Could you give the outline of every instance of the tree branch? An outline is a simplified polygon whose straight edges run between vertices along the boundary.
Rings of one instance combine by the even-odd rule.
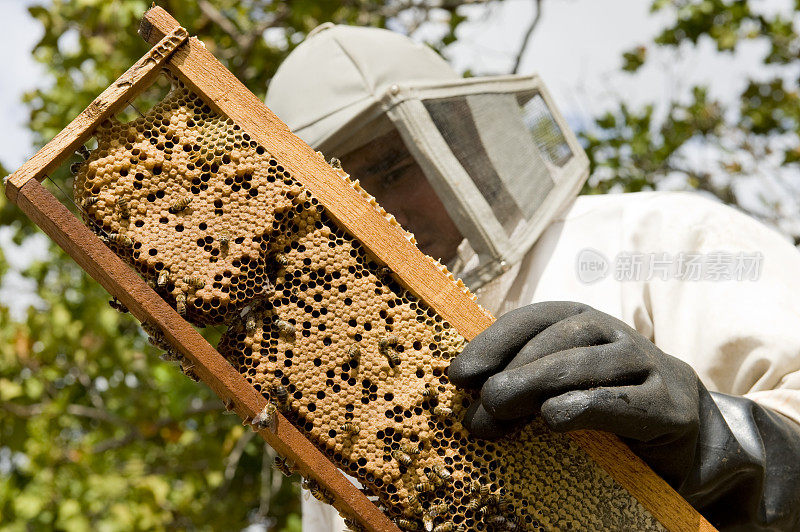
[[[228,492],[236,472],[238,465],[247,445],[252,439],[256,433],[248,430],[242,434],[226,459],[225,463],[224,478],[224,482],[220,485],[219,492],[220,496],[224,497]]]
[[[92,448],[92,453],[101,453],[113,449],[119,448],[129,444],[138,439],[142,439],[145,437],[138,428],[132,427],[126,434],[119,438],[111,438],[100,442]],[[153,425],[156,430],[178,422],[192,415],[200,414],[216,410],[221,410],[225,407],[218,401],[209,401],[195,408],[190,408],[186,410],[184,418],[178,419],[171,417],[167,417],[156,420]]]
[[[525,34],[519,51],[516,56],[514,64],[511,73],[513,74],[517,74],[521,63],[522,58],[527,49],[528,45],[533,33],[540,21],[542,12],[542,6],[543,0],[535,0],[536,12]]]
[[[242,35],[240,30],[234,23],[207,0],[198,0],[197,5],[202,13],[222,30],[232,38],[239,48],[242,46]]]
[[[80,417],[84,417],[115,424],[122,424],[123,420],[107,411],[97,408],[75,404],[68,404],[65,410],[68,414]],[[16,404],[12,402],[4,402],[0,404],[0,410],[4,410],[18,417],[35,417],[40,415],[45,411],[46,403],[40,403],[25,405]]]

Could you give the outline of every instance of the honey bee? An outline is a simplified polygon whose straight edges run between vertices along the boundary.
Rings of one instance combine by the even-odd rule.
[[[503,513],[510,514],[514,514],[514,507],[513,502],[505,498],[500,497],[498,500],[498,506],[499,510]]]
[[[115,297],[108,301],[109,306],[119,312],[124,313],[128,313],[129,311],[127,307],[123,304]]]
[[[168,210],[172,213],[178,213],[186,209],[193,200],[193,196],[185,196],[173,202],[170,206]]]
[[[340,430],[344,433],[354,437],[356,435],[360,432],[360,428],[358,424],[348,421],[341,425]]]
[[[267,403],[260,413],[252,420],[252,425],[258,429],[268,429],[274,433],[277,428],[277,409],[273,403]]]
[[[156,325],[148,321],[142,321],[141,324],[142,329],[151,337],[162,334],[160,328]]]
[[[157,281],[157,286],[160,287],[165,287],[169,280],[169,274],[168,270],[161,270],[158,276]]]
[[[383,352],[388,351],[390,345],[389,343],[389,339],[386,337],[380,337],[378,341],[378,346],[380,351]]]
[[[112,233],[108,235],[107,240],[121,246],[128,247],[133,246],[133,240],[127,236],[117,233]]]
[[[235,404],[233,400],[229,398],[226,398],[223,403],[226,411],[225,413],[230,413],[233,411]]]
[[[183,280],[187,285],[195,289],[202,289],[206,285],[205,281],[196,276],[186,276]]]
[[[284,476],[289,477],[293,474],[292,468],[287,460],[280,457],[276,456],[273,462],[273,468],[281,472]]]
[[[379,352],[388,359],[389,365],[392,369],[401,364],[401,360],[398,354],[390,349],[390,347],[396,346],[399,341],[396,336],[392,336],[388,337],[383,337],[379,338],[378,343]]]
[[[342,169],[341,161],[339,159],[335,157],[331,157],[328,163],[332,168],[337,169]]]
[[[429,514],[431,513],[425,513],[423,516],[423,525],[426,531],[431,532],[432,532],[434,524],[434,517],[436,516]]]
[[[351,362],[357,361],[360,359],[361,351],[358,345],[354,345],[349,348],[348,353],[348,361]]]
[[[85,145],[81,145],[76,151],[75,153],[80,156],[83,160],[87,160],[90,157],[91,153]]]
[[[453,412],[452,409],[442,405],[436,405],[433,409],[434,416],[443,417],[443,418],[452,416]]]
[[[443,484],[444,480],[439,477],[434,471],[428,471],[427,473],[426,471],[426,476],[431,483],[432,483],[434,487],[437,487]]]
[[[430,386],[430,384],[426,384],[424,389],[422,393],[423,398],[432,399],[438,397],[439,391],[438,393],[438,388],[434,387],[435,386]]]
[[[284,320],[278,319],[275,324],[281,334],[291,337],[295,337],[296,331],[295,326],[290,322]]]
[[[497,495],[489,493],[489,494],[484,495],[482,498],[482,502],[487,505],[491,506],[495,506],[498,505],[499,501]]]
[[[489,494],[490,490],[489,486],[483,483],[478,481],[474,481],[470,486],[470,490],[473,495],[478,495],[484,497]]]
[[[271,297],[275,296],[276,292],[276,291],[274,286],[269,279],[266,279],[262,287],[264,297]]]
[[[120,198],[116,200],[116,204],[120,212],[120,217],[124,219],[130,218],[130,209],[128,204],[128,200],[125,198]]]
[[[417,521],[415,521],[403,518],[399,518],[394,521],[396,525],[403,530],[408,531],[415,531],[419,530],[419,525]]]
[[[169,362],[180,362],[183,360],[183,356],[179,353],[175,351],[170,347],[163,352],[160,356],[161,360]]]
[[[478,511],[479,516],[484,519],[496,513],[496,509],[492,506],[484,504]]]
[[[482,508],[483,504],[480,499],[474,498],[469,501],[465,507],[469,510],[476,511]]]
[[[418,446],[410,443],[405,443],[400,446],[400,450],[410,455],[420,455],[420,450]]]
[[[438,516],[447,512],[449,507],[448,503],[441,503],[439,504],[431,505],[428,511],[429,515],[434,516],[432,517]]]
[[[306,489],[317,499],[322,502],[330,505],[333,501],[332,497],[312,479],[308,479],[303,481],[302,486]]]
[[[278,384],[280,385],[276,385],[272,388],[272,392],[277,404],[283,409],[287,404],[289,395],[288,391],[285,386]]]
[[[390,276],[392,272],[392,271],[388,266],[384,266],[377,269],[377,276],[380,278],[386,278]]]
[[[275,254],[274,259],[280,266],[287,266],[289,262],[288,258],[285,254],[281,253],[277,253],[279,254]]]
[[[491,515],[486,521],[489,526],[497,528],[506,528],[509,522],[504,516],[498,515]]]
[[[394,369],[401,364],[401,360],[399,356],[395,353],[388,353],[387,356],[388,366],[390,369]]]
[[[156,334],[148,335],[148,342],[152,345],[165,351],[171,348],[170,344],[166,340],[162,334],[159,332]]]
[[[176,296],[176,310],[181,316],[185,316],[186,312],[186,295],[183,293],[181,293]]]
[[[196,382],[200,380],[196,373],[194,371],[195,365],[184,358],[181,362],[181,370],[187,377]]]
[[[219,233],[218,238],[220,248],[224,250],[228,249],[230,241],[230,233],[226,230],[224,230]]]
[[[256,328],[256,321],[255,317],[251,314],[246,318],[245,328],[248,333],[252,333]]]
[[[100,198],[97,196],[92,196],[84,199],[81,203],[82,206],[85,210],[98,202]]]
[[[364,528],[360,524],[354,520],[349,518],[344,518],[344,524],[350,531],[355,532],[363,532]]]
[[[430,482],[426,480],[423,480],[415,485],[416,490],[421,493],[431,492],[435,490],[435,486]]]
[[[433,532],[454,532],[460,528],[461,527],[457,528],[452,522],[447,522],[449,523],[444,523],[437,526],[433,529]]]
[[[404,452],[400,450],[392,450],[392,456],[401,464],[405,466],[409,466],[412,462],[411,456]]]
[[[404,515],[411,516],[419,516],[423,514],[423,509],[419,497],[415,493],[406,497],[406,507],[404,511]]]
[[[446,468],[440,465],[434,465],[433,468],[433,472],[440,478],[445,481],[449,480],[452,476],[451,472]]]

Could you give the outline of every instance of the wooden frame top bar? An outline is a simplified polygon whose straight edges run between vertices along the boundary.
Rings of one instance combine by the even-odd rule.
[[[178,25],[165,35],[140,59],[107,88],[82,112],[30,159],[5,180],[6,196],[14,203],[19,190],[30,180],[35,179],[41,181],[68,158],[91,137],[96,127],[105,120],[119,112],[143,91],[151,85],[170,56],[188,37],[188,32],[182,27]]]

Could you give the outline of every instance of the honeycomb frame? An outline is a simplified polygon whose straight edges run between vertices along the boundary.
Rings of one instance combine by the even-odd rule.
[[[199,376],[208,382],[220,394],[219,388],[223,389],[221,396],[226,397],[234,402],[234,406],[238,411],[243,410],[244,412],[239,413],[249,420],[264,421],[258,416],[270,405],[278,404],[284,402],[280,399],[281,393],[276,393],[276,386],[273,382],[269,389],[271,391],[262,390],[265,396],[269,398],[270,402],[266,402],[255,398],[251,392],[241,394],[235,397],[229,397],[237,393],[230,394],[231,389],[236,387],[224,382],[220,377],[220,370],[207,363],[208,361],[204,364],[200,357],[197,357],[192,348],[197,346],[186,346],[187,343],[191,344],[193,342],[181,342],[181,340],[186,340],[185,327],[183,332],[176,330],[181,328],[179,324],[174,324],[174,316],[167,316],[170,320],[163,316],[153,316],[153,309],[148,309],[129,294],[120,294],[124,304],[126,301],[131,303],[132,309],[137,316],[142,315],[152,317],[160,332],[164,334],[167,340],[171,343],[177,344],[178,349],[193,362],[198,361],[201,367],[197,368]],[[427,274],[428,278],[424,281],[430,281],[430,276],[439,276],[439,291],[430,297],[416,298],[403,287],[391,280],[387,280],[384,284],[387,288],[388,292],[397,293],[404,293],[406,298],[412,303],[418,304],[416,310],[424,309],[423,312],[429,315],[433,322],[426,325],[431,325],[434,329],[438,326],[440,334],[443,330],[448,330],[447,325],[447,321],[440,318],[437,320],[438,314],[428,310],[438,306],[436,310],[440,313],[443,304],[451,298],[453,294],[462,298],[461,301],[466,301],[471,304],[471,308],[465,309],[463,306],[455,312],[456,317],[471,325],[471,331],[467,325],[464,335],[468,337],[475,334],[478,330],[486,326],[490,321],[490,317],[479,309],[477,310],[477,305],[468,301],[468,297],[464,299],[467,295],[463,287],[458,285],[451,279],[447,279],[447,273],[443,272],[435,265],[428,263],[430,267]],[[228,343],[223,342],[222,350],[232,352],[243,350],[238,348],[232,350],[228,348],[237,342],[242,343],[263,341],[265,336],[269,336],[270,341],[275,340],[279,342],[285,340],[289,341],[290,336],[297,334],[297,330],[292,331],[290,335],[288,331],[292,329],[296,329],[295,324],[288,329],[285,324],[281,326],[279,321],[269,314],[273,309],[267,308],[268,306],[254,304],[252,308],[246,309],[250,311],[242,315],[243,307],[234,305],[225,312],[221,312],[211,318],[209,322],[216,323],[222,321],[231,324],[229,331],[238,331],[236,337],[229,338]],[[191,75],[192,65],[192,54],[196,55],[206,53],[198,43],[190,43],[189,50],[185,50],[176,54],[170,61],[169,67],[176,74],[192,85],[192,90],[198,91],[200,95],[208,99],[206,103],[216,108],[214,112],[225,111],[216,107],[219,102],[214,99],[214,95],[209,93],[213,92],[208,84],[203,87],[198,86],[198,82],[203,82],[203,76],[207,76],[207,73],[202,75],[195,73]],[[365,271],[375,279],[371,281],[374,286],[382,283],[386,274],[382,271],[385,267],[381,264],[389,264],[396,267],[390,269],[394,271],[395,277],[405,281],[413,278],[409,275],[410,271],[408,263],[410,262],[412,266],[419,266],[419,261],[400,259],[389,257],[384,253],[384,257],[377,257],[369,246],[363,245],[362,255],[360,259],[363,263],[368,265]],[[677,502],[683,502],[683,507],[678,509],[684,513],[676,519],[674,515],[670,517],[669,512],[659,508],[660,504],[672,502],[676,502],[676,495],[668,489],[663,488],[667,485],[663,483],[659,484],[656,479],[655,486],[658,490],[658,496],[654,498],[651,496],[648,507],[651,511],[655,508],[654,515],[658,515],[661,521],[668,525],[669,528],[680,529],[684,524],[689,523],[699,524],[704,527],[703,520],[695,513],[693,514],[691,510],[687,511],[685,502],[678,497]],[[184,313],[188,318],[203,323],[204,318],[202,312],[198,312],[193,315],[191,309],[195,307],[190,299],[185,300],[181,295],[189,292],[193,289],[202,292],[206,286],[198,287],[199,283],[194,283],[189,280],[191,276],[176,272],[174,276],[174,280],[165,282],[163,286],[159,286],[159,280],[157,277],[149,279],[156,289],[162,288],[167,289],[168,293],[164,294],[171,303],[180,309],[181,306],[188,303],[190,311]],[[301,186],[301,190],[293,190],[290,195],[293,200],[303,197],[301,202],[308,211],[315,211],[325,219],[324,227],[327,227],[327,223],[341,223],[335,221],[336,213],[332,213],[326,212],[324,208],[319,208],[321,204],[327,207],[334,205],[327,202],[323,198],[324,194],[320,194],[319,200]],[[387,359],[390,373],[394,368],[392,368],[391,357],[387,357],[387,349],[394,350],[399,346],[404,347],[399,339],[392,339],[393,335],[389,334],[381,337],[373,337],[370,348],[365,350],[366,352],[361,354],[362,357],[369,358]],[[172,28],[178,24],[162,10],[155,9],[150,11],[146,17],[149,22],[142,35],[149,38],[151,42],[156,39],[167,33],[167,31],[153,31],[157,28],[160,16],[163,27],[164,21],[168,24],[172,24]],[[37,191],[36,187],[28,187],[32,189],[29,194],[22,194],[24,201],[19,203],[29,214],[38,213],[39,221],[33,216],[36,222],[42,221],[43,202],[50,201],[36,195],[42,191]],[[109,245],[117,252],[124,256],[131,251],[127,249],[129,244],[120,236],[122,232],[106,234]],[[331,483],[330,479],[325,479],[323,474],[320,478],[325,489],[316,488],[312,485],[312,490],[320,494],[324,494],[325,490],[329,490],[333,487],[334,495],[338,503],[342,503],[344,498],[341,496],[341,492],[346,491],[337,489]],[[645,468],[641,470],[641,464],[635,464],[635,458],[629,453],[626,455],[623,450],[616,458],[634,462],[634,470],[638,468],[645,479],[649,482],[653,481],[651,472]],[[178,215],[189,206],[178,204],[181,198],[173,199],[176,206],[173,210],[172,206],[166,210],[168,215]],[[224,115],[231,116],[236,113],[235,109],[236,105],[249,104],[248,99],[251,95],[247,98],[241,99],[236,103],[228,102],[228,112],[222,116],[224,122]],[[436,527],[443,530],[446,529],[446,523],[441,521],[436,521],[436,515],[433,515],[433,523],[429,526],[420,519],[418,525],[421,524],[427,528],[432,528]],[[410,237],[401,233],[394,222],[389,217],[388,222],[389,227],[394,226],[391,230],[395,232],[395,237],[400,234],[400,238],[408,241]],[[259,425],[260,432],[269,440],[271,435],[274,441],[276,434],[271,432],[273,427],[268,426],[262,427]],[[356,191],[362,203],[371,201],[358,187],[348,183],[352,190]],[[318,170],[325,164],[316,157],[306,157],[305,163],[310,161],[314,167]],[[424,481],[423,475],[427,476],[433,469],[432,465],[420,469],[416,480]],[[268,153],[275,153],[277,157],[281,157],[280,162],[283,162],[286,153],[280,149],[275,149],[269,147],[264,150]],[[368,518],[364,524],[370,529],[387,529],[384,524],[377,524],[377,521],[371,523]],[[305,463],[301,464],[304,474],[314,476],[318,471],[313,471],[306,459]],[[439,399],[451,401],[452,397],[442,397],[443,394],[450,393],[453,391],[439,388],[439,397],[433,399],[434,402]],[[101,198],[92,206],[95,208],[105,207],[107,203],[112,203],[107,199]],[[550,522],[547,527],[563,528],[569,525],[565,523]],[[611,442],[612,447],[615,445],[614,440],[603,439],[602,437],[594,437],[594,442]],[[280,452],[282,451],[281,447],[290,455],[295,454],[286,446],[279,445],[275,448]],[[414,392],[420,396],[425,397],[425,393],[429,390],[426,386]],[[458,344],[462,340],[456,333],[450,341],[453,344]],[[272,276],[281,269],[280,266],[281,260],[277,260],[278,267],[273,264]],[[385,216],[385,213],[375,206],[373,201],[372,209],[381,216]],[[294,409],[290,407],[285,410],[290,417],[297,415]],[[607,450],[599,451],[595,448],[593,456],[597,456],[607,454]],[[442,277],[446,282],[448,290],[441,291],[441,283]],[[120,290],[120,286],[113,286],[110,290],[112,294],[117,295],[115,292]],[[284,418],[278,414],[277,416],[280,420],[279,426],[289,425],[284,422]],[[301,175],[306,176],[307,172],[296,172],[289,172],[290,175]],[[390,505],[398,502],[394,499],[382,501]],[[631,479],[627,479],[626,483],[632,487],[636,480]],[[568,500],[576,497],[567,495],[564,504],[570,504]],[[500,507],[502,503],[498,502],[495,504],[488,505],[484,504],[484,507],[489,506]],[[289,255],[297,249],[290,246],[287,251]],[[241,365],[234,355],[232,362],[236,365]],[[609,461],[598,460],[606,466],[610,465]],[[316,463],[314,466],[318,466],[319,469],[325,469],[324,465]],[[214,59],[205,58],[206,66]],[[396,516],[398,520],[408,518],[409,514],[402,517]],[[328,172],[327,179],[331,179],[331,170],[327,169]],[[247,110],[240,110],[239,114],[240,118]],[[338,426],[343,430],[347,421]],[[281,287],[277,286],[278,282],[275,282],[274,291]],[[489,497],[503,495],[501,494],[488,494]],[[51,228],[51,235],[59,233]],[[251,320],[256,321],[257,325],[251,326]],[[222,74],[232,77],[226,70]],[[277,434],[279,440],[281,430],[277,429]],[[569,444],[564,452],[568,452],[571,448]],[[428,406],[432,409],[435,405],[430,402]],[[385,367],[381,366],[380,372],[385,372]],[[463,487],[462,492],[466,487],[466,483],[462,481]],[[248,401],[242,397],[249,394]],[[477,487],[475,492],[480,493],[481,489]],[[119,211],[120,207],[116,204],[115,210]],[[246,301],[252,302],[252,293],[250,299],[246,299]],[[353,510],[353,505],[350,504],[348,509]],[[365,517],[358,512],[355,513],[360,517]],[[385,231],[386,226],[378,229]],[[443,375],[439,374],[440,379],[445,378]],[[572,525],[577,526],[581,523],[577,522]],[[343,506],[348,507],[347,500]],[[459,407],[451,402],[451,406]],[[464,498],[470,499],[465,493]],[[303,183],[308,189],[308,183]],[[398,462],[403,462],[404,460],[397,459]],[[312,430],[306,431],[311,435]],[[244,403],[245,409],[242,405],[238,402]],[[451,354],[456,351],[447,351]],[[402,521],[395,521],[404,524],[406,524]],[[406,271],[402,272],[404,265]],[[248,132],[253,132],[248,127]],[[342,175],[337,176],[342,180]],[[315,226],[319,221],[314,221]],[[294,399],[289,399],[290,404]],[[413,520],[417,517],[410,516]],[[242,90],[238,86],[236,90]],[[241,119],[235,123],[241,123]],[[110,238],[109,235],[117,235]],[[455,471],[449,471],[451,475]],[[430,504],[426,509],[430,510]],[[488,516],[496,515],[496,512]],[[258,140],[262,141],[265,139],[261,138]],[[45,223],[43,226],[47,231],[48,227],[44,227]],[[432,304],[428,307],[426,303]],[[398,320],[404,322],[409,320]],[[432,387],[437,385],[434,382]],[[275,165],[279,165],[277,160]],[[110,287],[104,283],[108,289]],[[224,306],[221,302],[219,306]],[[304,333],[306,328],[302,328]],[[442,357],[446,361],[447,357]],[[393,451],[398,451],[398,449],[393,449]],[[338,465],[342,465],[341,460]],[[426,500],[424,504],[430,502]],[[203,248],[207,247],[204,243]],[[206,313],[206,318],[209,314],[210,313]],[[215,82],[220,81],[217,78]],[[441,372],[441,363],[439,369]],[[577,440],[582,439],[579,436]],[[274,252],[272,257],[275,258]],[[230,112],[233,108],[234,112]],[[273,126],[276,124],[268,124]],[[260,143],[256,142],[256,146]],[[45,214],[45,218],[49,215]],[[62,241],[58,241],[63,245]],[[394,260],[395,264],[391,264]],[[454,324],[455,328],[459,328]],[[464,329],[463,325],[460,329]],[[243,339],[239,338],[243,335]],[[443,387],[445,383],[441,383]],[[294,419],[296,423],[298,419]],[[304,462],[301,458],[300,462]],[[693,529],[697,529],[696,525]],[[195,285],[194,287],[188,285]]]

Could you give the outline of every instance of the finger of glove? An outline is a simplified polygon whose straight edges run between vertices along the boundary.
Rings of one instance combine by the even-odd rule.
[[[559,432],[585,429],[590,430],[601,430],[611,432],[623,437],[643,441],[648,441],[669,432],[670,428],[659,421],[658,403],[653,401],[651,390],[644,386],[621,386],[584,390],[575,390],[549,399],[541,406],[541,414],[552,430]]]
[[[597,346],[579,347],[551,354],[519,367],[503,371],[489,378],[481,389],[481,402],[489,413],[498,419],[509,420],[526,417],[538,412],[542,404],[550,398],[575,390],[586,390],[601,386],[613,386],[639,384],[646,379],[646,369],[638,357],[629,357],[618,344],[606,344]]]
[[[519,422],[499,420],[487,412],[481,403],[478,401],[468,408],[461,421],[462,425],[469,431],[472,436],[483,439],[493,440],[504,436],[514,431],[520,424]]]
[[[592,311],[588,311],[568,317],[551,325],[529,340],[510,361],[503,371],[520,367],[551,354],[579,347],[592,346],[611,343],[616,339],[617,335],[612,322],[603,319],[605,315]]]
[[[479,388],[488,377],[502,370],[506,365],[531,338],[553,324],[566,318],[590,309],[588,306],[571,302],[545,302],[526,306],[512,311],[502,316],[493,324],[473,339],[451,363],[448,370],[448,377],[456,386],[467,388]]]

